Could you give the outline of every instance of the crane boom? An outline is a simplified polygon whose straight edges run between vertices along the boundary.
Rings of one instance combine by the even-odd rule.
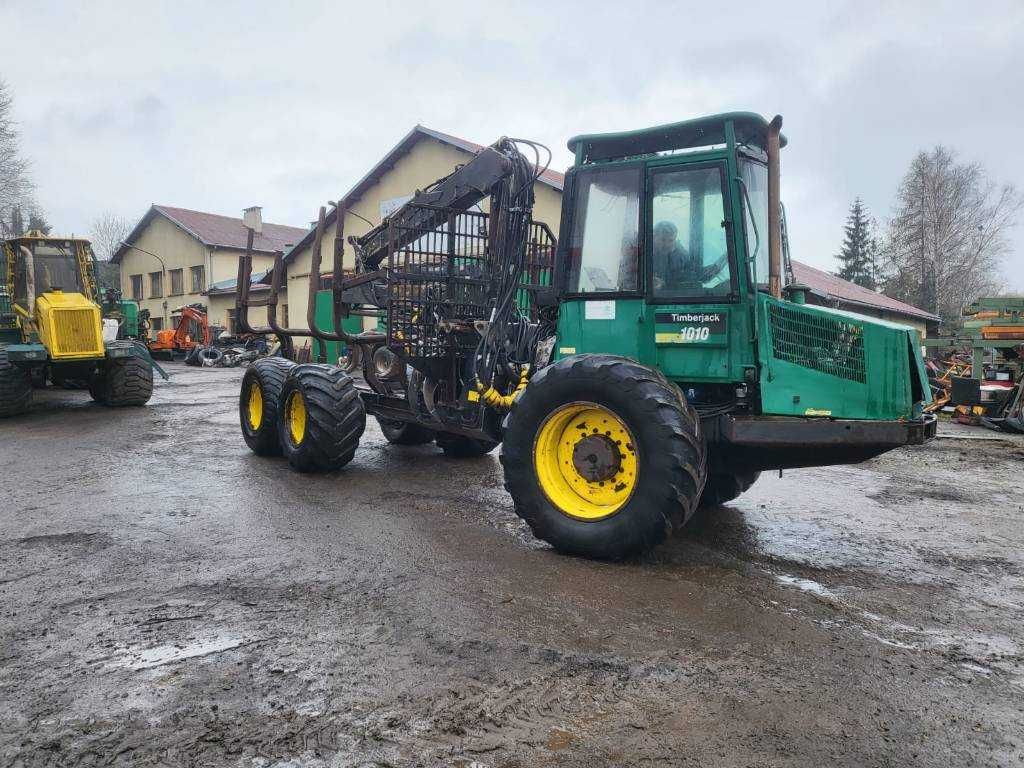
[[[448,176],[437,181],[425,190],[420,191],[379,225],[363,235],[349,238],[355,249],[363,271],[377,270],[386,258],[391,248],[400,249],[409,243],[400,240],[389,245],[389,231],[401,233],[411,242],[420,234],[441,225],[452,212],[466,211],[494,192],[497,185],[513,174],[513,165],[502,140],[483,150]]]

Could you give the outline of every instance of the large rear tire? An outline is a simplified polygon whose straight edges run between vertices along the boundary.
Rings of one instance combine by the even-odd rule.
[[[708,507],[721,505],[733,500],[749,489],[758,479],[760,472],[752,471],[741,473],[717,473],[709,474],[700,502],[700,507]]]
[[[0,349],[0,418],[4,418],[18,415],[26,411],[31,403],[32,393],[32,385],[30,376],[27,372],[9,361],[6,351]]]
[[[292,467],[301,472],[326,472],[339,469],[352,460],[365,427],[366,418],[363,403],[351,377],[338,367],[314,364],[301,364],[292,368],[282,388],[278,419],[282,450]]]
[[[394,421],[376,417],[381,430],[388,442],[392,444],[414,446],[430,443],[435,439],[435,432],[421,425],[409,422]]]
[[[135,356],[107,360],[106,364],[90,382],[89,390],[94,400],[110,407],[144,406],[151,398],[153,389],[153,369],[148,360]]]
[[[530,526],[534,534],[564,553],[594,558],[615,560],[639,555],[661,543],[672,530],[682,527],[696,509],[707,475],[707,453],[699,419],[678,388],[656,371],[621,356],[583,354],[564,359],[536,373],[512,410],[501,453],[507,489],[518,513]]]
[[[282,357],[267,357],[256,361],[247,369],[242,381],[239,400],[240,425],[245,442],[254,453],[261,456],[280,456],[282,452],[280,437],[279,412],[282,388],[289,372],[297,364]]]

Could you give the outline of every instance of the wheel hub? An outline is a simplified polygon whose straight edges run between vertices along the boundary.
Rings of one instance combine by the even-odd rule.
[[[546,418],[536,435],[534,447],[534,468],[541,488],[551,503],[569,517],[586,521],[596,521],[614,514],[627,503],[637,485],[639,468],[635,442],[625,421],[608,408],[591,402],[578,401],[568,403],[557,409]]]
[[[262,424],[263,416],[263,403],[262,390],[259,384],[254,382],[251,386],[249,393],[248,406],[248,420],[250,428],[254,431],[258,430]]]
[[[579,440],[573,448],[572,459],[575,470],[589,482],[597,482],[609,480],[617,474],[621,467],[621,456],[614,442],[608,436],[591,434]]]

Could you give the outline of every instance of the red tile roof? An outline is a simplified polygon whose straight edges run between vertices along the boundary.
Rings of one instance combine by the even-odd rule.
[[[247,241],[247,231],[241,218],[232,217],[186,209],[154,204],[125,240],[131,244],[156,214],[163,216],[209,247],[245,250]],[[308,229],[269,223],[263,223],[262,233],[254,238],[254,251],[268,253],[287,250],[307,234]],[[123,246],[113,255],[113,262],[119,262],[128,249]]]
[[[926,320],[939,321],[939,317],[913,306],[845,280],[827,272],[796,261],[792,261],[794,280],[810,287],[812,292],[824,298],[850,304],[851,311],[856,311],[856,306],[866,306],[898,315]]]

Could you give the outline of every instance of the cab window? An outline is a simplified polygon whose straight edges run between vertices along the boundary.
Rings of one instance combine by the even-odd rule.
[[[752,266],[756,279],[750,282],[767,290],[769,265],[768,250],[768,200],[767,167],[763,164],[744,159],[740,164],[740,172],[746,193],[743,199],[744,205],[744,230],[747,243],[748,259],[752,259]]]
[[[37,243],[26,246],[32,248],[34,268],[34,291],[37,296],[45,292],[56,290],[68,292],[78,292],[82,290],[81,278],[77,262],[72,251],[73,244],[67,248],[49,243]],[[24,260],[19,260],[15,286],[15,299],[24,304],[27,297],[27,279]],[[19,247],[20,243],[14,242],[14,248]]]
[[[567,289],[574,293],[613,292],[633,292],[638,290],[639,226],[641,171],[639,167],[583,171],[577,176],[574,217],[569,245],[569,267]]]
[[[653,295],[657,298],[708,298],[729,296],[732,292],[732,276],[728,252],[721,167],[714,166],[675,170],[659,170],[652,173],[651,230],[649,240],[653,279]]]

